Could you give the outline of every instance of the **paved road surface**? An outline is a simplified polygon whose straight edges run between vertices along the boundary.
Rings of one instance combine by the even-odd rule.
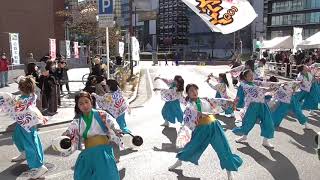
[[[166,169],[176,161],[175,157],[177,150],[175,147],[175,141],[179,125],[171,125],[168,129],[159,125],[163,123],[161,115],[161,109],[163,104],[158,93],[154,93],[149,90],[155,87],[166,87],[163,83],[159,82],[149,83],[149,80],[159,75],[170,78],[178,74],[182,75],[187,83],[193,82],[199,85],[200,89],[200,96],[208,96],[212,97],[216,94],[204,82],[206,75],[210,72],[217,74],[226,70],[226,66],[205,67],[195,66],[181,66],[177,67],[173,66],[166,67],[162,66],[156,66],[152,67],[147,63],[143,63],[142,72],[142,80],[140,84],[137,101],[132,104],[133,111],[130,117],[127,121],[129,126],[135,134],[141,135],[144,139],[144,144],[140,147],[132,147],[130,137],[125,137],[125,143],[127,146],[127,150],[121,152],[121,158],[118,166],[122,179],[129,180],[211,180],[215,179],[220,180],[226,179],[226,173],[220,169],[219,160],[212,147],[208,147],[199,161],[199,166],[188,163],[184,163],[182,167],[173,171],[169,171]],[[318,115],[310,117],[310,125],[313,130],[305,130],[291,117],[286,118],[279,129],[275,134],[275,139],[271,140],[275,146],[275,150],[268,150],[261,145],[260,129],[258,125],[254,127],[253,131],[249,134],[248,143],[238,144],[233,141],[237,138],[231,131],[234,126],[234,120],[226,118],[222,119],[226,130],[226,134],[233,151],[242,157],[244,161],[243,165],[235,176],[235,180],[256,180],[260,179],[269,180],[273,179],[280,180],[318,180],[320,176],[320,162],[317,158],[314,148],[316,147],[313,140],[316,132],[320,131],[319,112]],[[40,130],[40,135],[45,151],[45,157],[49,167],[51,168],[45,179],[60,180],[67,180],[72,179],[73,167],[78,153],[74,153],[72,156],[62,158],[50,148],[51,140],[59,135],[66,129],[66,125],[53,126],[55,127],[44,128]],[[0,135],[0,179],[12,180],[15,179],[27,179],[20,173],[26,169],[26,161],[19,164],[9,162],[11,158],[17,154],[17,150],[12,144],[11,135]]]

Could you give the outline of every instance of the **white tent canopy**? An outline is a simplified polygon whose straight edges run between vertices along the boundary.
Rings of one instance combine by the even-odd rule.
[[[299,44],[298,44],[297,48],[305,49],[309,49],[320,48],[320,32],[318,32],[315,34],[303,41]]]
[[[283,37],[277,37],[270,40],[264,41],[263,40],[262,45],[261,49],[279,49],[284,50],[293,49],[293,40],[292,36],[287,36]]]

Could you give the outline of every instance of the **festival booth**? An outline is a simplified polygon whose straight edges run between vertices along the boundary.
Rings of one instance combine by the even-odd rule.
[[[293,49],[293,40],[292,36],[286,36],[284,37],[277,37],[270,40],[263,41],[262,44],[261,49],[279,50],[288,50]]]
[[[315,49],[320,48],[320,32],[318,32],[315,34],[303,41],[299,44],[297,46],[298,49]]]
[[[293,43],[293,37],[291,36],[286,36],[282,37],[277,37],[270,40],[264,41],[262,43],[260,50],[268,49],[271,53],[273,52],[290,50],[294,48]],[[267,72],[271,73],[280,74],[286,76],[288,76],[288,70],[287,72],[288,65],[286,64],[274,62],[267,62]]]

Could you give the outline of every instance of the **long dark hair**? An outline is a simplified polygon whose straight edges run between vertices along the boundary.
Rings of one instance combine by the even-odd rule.
[[[249,67],[252,71],[253,73],[254,71],[254,64],[255,64],[254,60],[249,60],[245,62],[245,65],[248,66],[249,66]]]
[[[267,59],[264,58],[260,59],[259,63],[260,61],[264,66],[266,64],[266,60]]]
[[[193,87],[197,90],[200,88],[195,84],[188,84],[186,87],[186,91],[187,95],[185,99],[187,101],[191,100],[190,99],[189,95],[188,97],[188,92],[191,87]]]
[[[244,78],[244,71],[242,71],[239,76],[239,79],[242,81],[246,80]]]
[[[34,63],[29,63],[27,66],[27,74],[25,75],[32,75],[33,73],[37,73],[35,69],[36,66],[38,66]]]
[[[51,73],[53,73],[53,68],[52,68],[55,64],[55,62],[51,61],[47,61],[46,64],[45,69],[49,71]]]
[[[75,110],[74,108],[76,116],[78,115],[82,115],[82,111],[79,109],[78,105],[80,98],[84,97],[89,99],[91,103],[93,108],[95,108],[95,101],[92,97],[88,92],[83,91],[81,92],[75,96]]]
[[[229,87],[229,85],[226,74],[224,73],[220,73],[219,76],[222,80],[224,84],[226,84],[227,87]]]
[[[116,80],[112,79],[108,79],[106,82],[106,84],[109,88],[111,91],[112,92],[114,92],[118,90],[119,88],[119,84]]]
[[[183,80],[182,76],[178,75],[174,77],[174,80],[177,82],[176,87],[177,92],[183,92],[184,90],[184,78]]]
[[[253,72],[252,71],[251,69],[246,69],[248,70],[244,70],[242,73],[242,77],[244,81],[245,79],[245,78],[249,72]]]

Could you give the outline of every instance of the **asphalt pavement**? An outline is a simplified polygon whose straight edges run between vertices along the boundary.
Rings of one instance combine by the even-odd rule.
[[[122,179],[127,180],[212,180],[220,180],[227,179],[225,171],[221,170],[218,158],[212,147],[208,147],[200,159],[198,166],[189,163],[185,163],[179,168],[172,171],[168,171],[168,167],[176,161],[175,155],[179,151],[175,146],[177,131],[180,127],[179,123],[168,127],[159,126],[164,122],[161,116],[161,109],[164,103],[161,100],[158,92],[155,93],[150,90],[156,87],[167,87],[160,81],[153,82],[154,77],[159,76],[167,78],[172,78],[176,75],[181,75],[185,79],[186,83],[195,83],[199,85],[200,91],[200,96],[205,96],[214,97],[215,93],[204,81],[207,74],[212,72],[216,75],[227,70],[228,66],[151,66],[151,63],[142,63],[141,80],[139,85],[137,99],[131,104],[132,112],[128,118],[127,123],[133,133],[144,137],[144,144],[140,147],[134,147],[131,143],[131,137],[127,136],[124,137],[126,148],[121,154],[120,162],[117,164]],[[262,141],[259,124],[255,126],[248,136],[248,143],[235,143],[236,136],[230,131],[235,126],[234,119],[230,118],[219,118],[223,126],[233,152],[241,157],[244,161],[238,172],[234,174],[235,180],[270,180],[274,179],[279,180],[318,180],[320,176],[320,162],[315,153],[316,146],[314,142],[314,137],[316,132],[320,131],[320,121],[319,123],[320,112],[316,111],[317,115],[309,117],[309,121],[311,130],[304,130],[294,117],[288,116],[283,122],[280,127],[275,133],[275,138],[270,141],[275,147],[273,150],[267,149],[261,145]],[[65,130],[68,124],[64,124],[40,129],[40,136],[45,152],[45,160],[50,170],[46,175],[44,179],[65,180],[72,179],[74,165],[79,151],[68,157],[62,157],[50,147],[52,139],[61,135]],[[0,179],[26,179],[23,175],[23,171],[27,170],[26,162],[16,163],[11,163],[9,159],[18,154],[17,149],[13,146],[10,134],[2,134],[0,138]]]

